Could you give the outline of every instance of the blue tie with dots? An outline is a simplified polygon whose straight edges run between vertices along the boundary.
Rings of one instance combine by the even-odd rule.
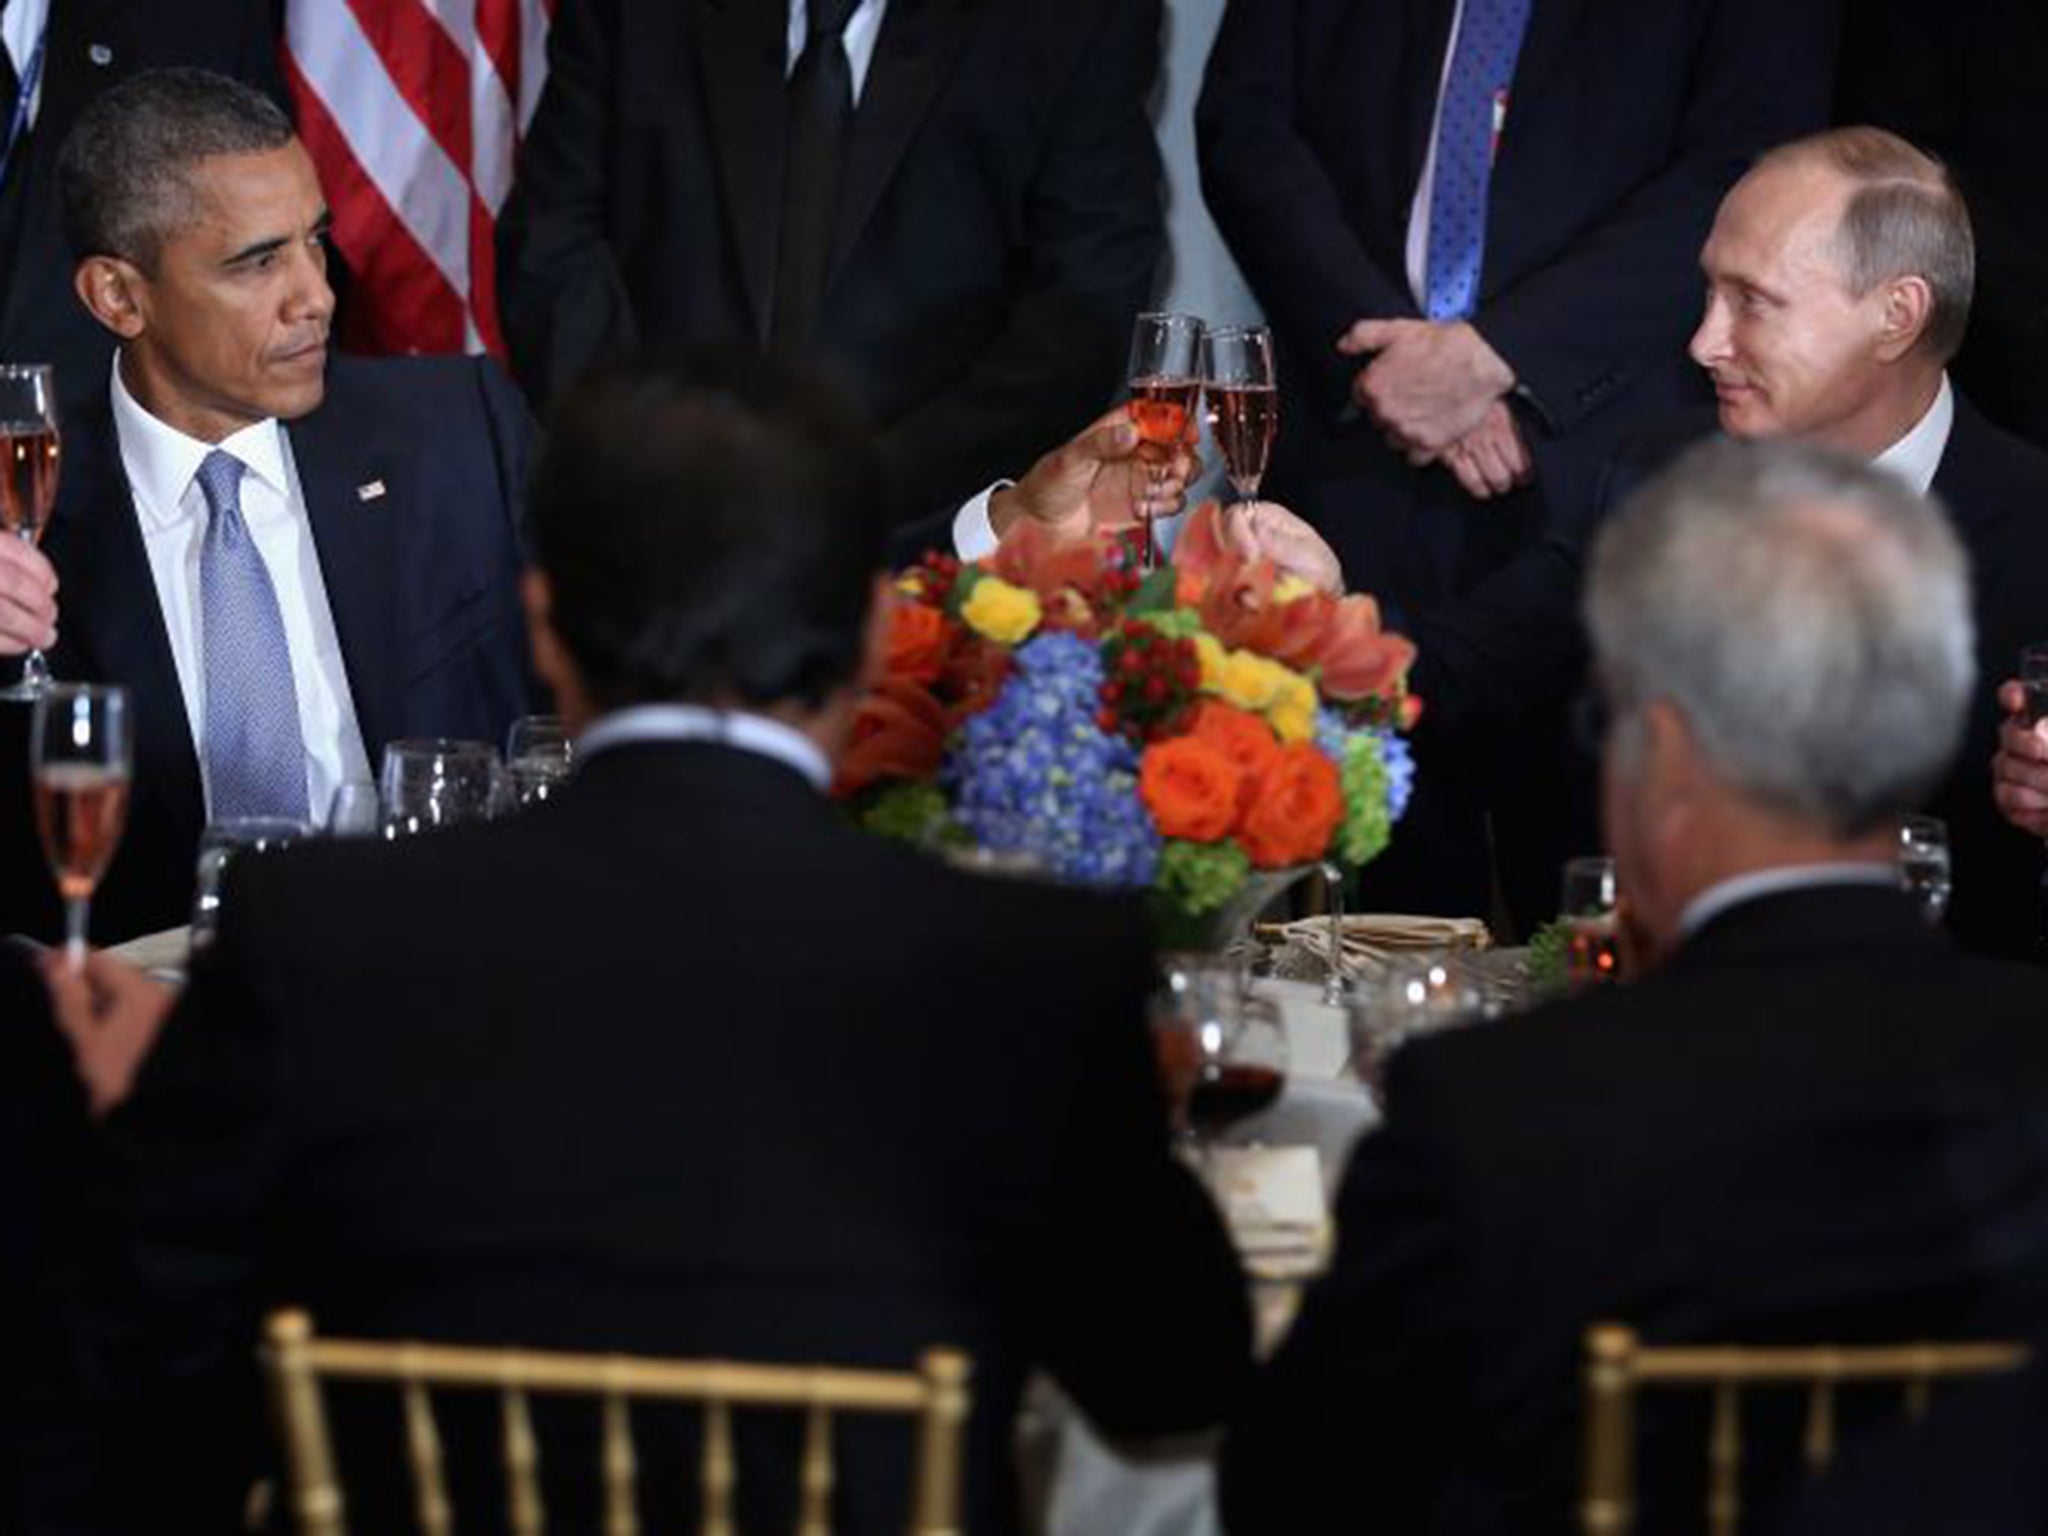
[[[268,569],[243,519],[238,493],[245,466],[218,448],[207,455],[196,475],[209,511],[200,560],[201,630],[205,680],[204,745],[212,820],[256,816],[307,819],[308,801],[303,741],[284,622]]]
[[[1486,235],[1487,201],[1495,138],[1495,103],[1504,96],[1512,79],[1533,0],[1465,0],[1442,101],[1431,193],[1427,249],[1425,311],[1432,321],[1468,318],[1477,307]]]

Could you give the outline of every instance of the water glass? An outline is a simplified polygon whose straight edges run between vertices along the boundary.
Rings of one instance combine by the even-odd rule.
[[[1618,894],[1614,861],[1608,856],[1582,856],[1567,861],[1563,873],[1559,916],[1567,927],[1567,977],[1570,990],[1576,992],[1620,979],[1617,903]]]
[[[1423,951],[1394,958],[1376,981],[1361,983],[1346,999],[1354,1072],[1377,1097],[1382,1089],[1386,1065],[1396,1051],[1412,1038],[1485,1020],[1492,1015],[1480,977],[1471,966],[1450,951]]]
[[[501,813],[510,804],[510,790],[496,750],[486,743],[444,739],[411,739],[389,743],[384,754],[380,782],[384,818],[382,832],[388,840],[446,827],[485,821]]]
[[[278,849],[312,836],[316,830],[310,823],[290,818],[264,817],[240,817],[210,823],[202,832],[199,847],[189,941],[193,952],[209,947],[217,931],[227,868],[240,855]]]
[[[513,798],[520,807],[546,802],[568,780],[574,761],[573,741],[565,718],[553,715],[529,715],[516,720],[508,732],[506,763]]]
[[[1910,815],[1900,819],[1898,865],[1900,886],[1915,898],[1924,916],[1930,924],[1938,924],[1944,916],[1952,890],[1950,851],[1945,824],[1938,818],[1925,815]]]

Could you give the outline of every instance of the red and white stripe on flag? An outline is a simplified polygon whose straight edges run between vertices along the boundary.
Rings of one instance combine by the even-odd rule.
[[[333,238],[353,277],[344,340],[357,350],[388,352],[504,351],[496,313],[493,247],[495,223],[510,188],[516,144],[533,114],[545,75],[547,31],[558,0],[287,0],[284,62],[303,138],[317,166],[333,216]]]

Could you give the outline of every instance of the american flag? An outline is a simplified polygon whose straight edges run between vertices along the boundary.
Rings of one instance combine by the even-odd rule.
[[[284,62],[302,137],[314,158],[333,213],[333,239],[352,276],[343,340],[354,349],[385,352],[504,351],[496,313],[493,249],[495,223],[511,185],[516,146],[537,104],[545,73],[547,32],[559,0],[287,0]]]

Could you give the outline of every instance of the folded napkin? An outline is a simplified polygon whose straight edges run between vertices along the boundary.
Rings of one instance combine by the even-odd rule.
[[[1475,918],[1449,918],[1401,914],[1363,914],[1340,919],[1341,949],[1338,966],[1347,978],[1375,973],[1402,953],[1433,950],[1483,951],[1493,942],[1485,923]],[[1265,931],[1292,951],[1304,952],[1319,966],[1328,965],[1331,923],[1329,917],[1312,917],[1275,925]],[[1292,969],[1282,965],[1282,974],[1295,974]]]
[[[108,948],[106,953],[134,967],[167,980],[182,981],[189,956],[190,929],[182,926],[137,938]]]
[[[1247,1269],[1261,1279],[1300,1278],[1320,1271],[1327,1259],[1330,1228],[1318,1151],[1312,1146],[1219,1146],[1209,1153],[1206,1169],[1208,1181]]]

